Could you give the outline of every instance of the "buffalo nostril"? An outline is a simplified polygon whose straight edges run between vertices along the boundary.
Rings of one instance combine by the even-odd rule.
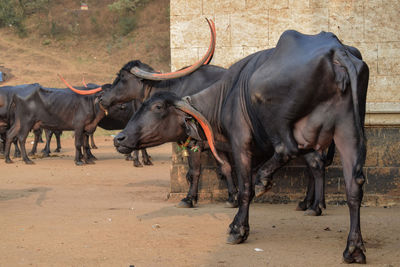
[[[123,133],[119,133],[114,139],[114,143],[119,143],[125,140],[126,138],[126,137]]]

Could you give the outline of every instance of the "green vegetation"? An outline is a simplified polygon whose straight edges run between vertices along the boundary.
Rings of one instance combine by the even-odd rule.
[[[89,5],[89,12],[80,10],[79,1],[76,1],[72,4],[77,8],[61,8],[63,5],[63,1],[51,0],[0,0],[0,27],[12,27],[22,37],[27,35],[31,32],[38,33],[46,38],[63,39],[67,37],[77,37],[86,36],[90,34],[104,35],[105,32],[110,32],[114,40],[127,35],[133,31],[137,26],[138,12],[151,0],[116,0],[107,6],[106,10],[102,9],[104,6],[95,4],[95,1]],[[29,28],[24,25],[29,23]]]
[[[117,0],[112,4],[108,5],[108,8],[117,15],[118,32],[120,36],[125,36],[134,30],[137,24],[136,18],[135,14],[138,9],[146,4],[149,0]]]

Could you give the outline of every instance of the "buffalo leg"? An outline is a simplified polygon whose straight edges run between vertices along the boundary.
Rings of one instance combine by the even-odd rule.
[[[220,166],[219,166],[221,174],[225,177],[227,183],[228,193],[228,199],[226,203],[225,204],[226,207],[230,208],[234,208],[238,207],[237,190],[236,186],[234,182],[232,170],[232,167],[228,158],[225,153],[221,153],[219,154],[221,158],[225,163],[224,165]]]
[[[337,127],[334,135],[334,139],[342,161],[344,178],[346,189],[347,204],[348,204],[350,216],[350,229],[346,247],[343,253],[343,258],[346,263],[366,263],[366,258],[364,254],[365,250],[361,233],[360,222],[360,209],[363,196],[363,189],[362,187],[365,181],[364,175],[362,169],[364,163],[362,159],[365,155],[365,146],[363,149],[364,144],[360,145],[358,143],[362,141],[357,141],[354,133],[355,129],[348,126],[350,125],[354,127],[354,123],[351,121],[345,121],[341,127]]]
[[[34,132],[34,142],[31,150],[29,154],[31,156],[36,154],[37,150],[37,146],[39,142],[39,140],[41,137],[43,130],[41,129],[36,130],[32,131]]]
[[[188,162],[189,167],[188,171],[186,175],[187,182],[189,183],[189,190],[186,197],[181,200],[180,203],[178,203],[177,207],[182,208],[191,208],[197,203],[198,199],[198,185],[200,177],[201,171],[201,157],[200,159],[201,153],[199,152],[194,152],[189,149],[189,153]]]
[[[141,149],[142,156],[142,160],[144,165],[153,165],[152,161],[151,163],[150,157],[147,152],[146,149]]]
[[[22,158],[26,164],[33,164],[35,163],[31,160],[29,158],[26,151],[26,145],[25,147],[27,137],[31,128],[31,126],[29,126],[26,124],[24,125],[22,125],[20,130],[17,136],[19,145],[21,150]]]
[[[306,160],[309,173],[309,183],[307,195],[305,201],[307,201],[308,206],[307,207],[306,215],[317,216],[321,215],[322,211],[322,208],[326,208],[325,201],[325,164],[323,159],[321,155],[317,152],[312,152],[305,155],[305,160]]]
[[[125,154],[125,159],[126,161],[130,161],[133,160],[133,156],[129,153],[130,154]]]
[[[14,158],[18,158],[21,157],[21,152],[19,148],[17,139],[15,137],[13,141],[14,147]]]
[[[90,134],[90,138],[91,146],[92,149],[97,149],[98,148],[95,143],[94,140],[94,134]]]
[[[75,147],[76,151],[75,158],[75,164],[78,166],[84,165],[84,163],[82,160],[83,156],[82,153],[83,138],[84,133],[80,131],[75,131]]]
[[[21,123],[19,119],[16,119],[16,120],[11,126],[8,130],[6,134],[6,138],[4,152],[5,162],[8,163],[12,163],[14,162],[10,159],[10,155],[11,143],[14,141],[21,129]]]
[[[250,130],[242,127],[246,123],[242,117],[242,120],[236,120],[237,125],[232,126],[236,129],[241,128],[241,131],[236,131],[229,138],[232,149],[232,154],[238,185],[238,202],[239,208],[232,222],[229,226],[229,235],[227,241],[230,244],[238,244],[244,242],[248,237],[250,229],[249,224],[249,210],[250,204],[254,196],[254,185],[252,169],[252,155],[250,147],[251,147],[252,137]]]
[[[89,143],[89,136],[88,134],[84,134],[83,137],[83,149],[84,159],[87,164],[95,164],[94,159],[96,159],[94,155],[91,152],[90,146]]]
[[[296,210],[301,211],[305,211],[309,208],[311,207],[314,202],[315,196],[315,181],[313,176],[312,175],[310,168],[307,166],[307,170],[309,175],[308,178],[307,188],[306,195],[304,199],[304,200],[299,202],[297,208],[296,206]]]
[[[136,167],[143,167],[143,166],[139,159],[139,150],[134,150],[133,153],[133,165]]]
[[[53,151],[56,152],[60,152],[61,150],[61,142],[60,137],[62,133],[62,131],[55,131],[54,133],[56,137],[57,146],[55,150]]]
[[[42,151],[44,157],[49,157],[50,155],[50,144],[53,133],[53,131],[45,129],[47,130],[45,130],[46,142],[45,147]]]

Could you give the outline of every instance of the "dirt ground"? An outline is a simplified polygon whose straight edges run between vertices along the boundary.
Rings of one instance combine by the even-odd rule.
[[[250,211],[251,232],[247,242],[239,245],[225,244],[227,228],[237,210],[224,208],[222,203],[201,203],[194,209],[178,209],[175,202],[168,200],[171,145],[167,144],[160,147],[149,149],[155,165],[136,168],[112,147],[112,136],[96,136],[98,148],[94,153],[98,159],[96,165],[75,166],[73,160],[74,151],[72,137],[62,139],[62,153],[54,153],[51,158],[34,158],[36,165],[26,165],[19,159],[9,166],[0,161],[0,266],[207,266],[333,266],[342,265],[341,254],[345,246],[349,222],[348,209],[344,206],[329,206],[322,217],[307,217],[295,210],[293,204],[286,205],[252,204]],[[361,215],[363,235],[366,242],[368,264],[372,266],[400,266],[400,207],[387,208],[364,207]]]

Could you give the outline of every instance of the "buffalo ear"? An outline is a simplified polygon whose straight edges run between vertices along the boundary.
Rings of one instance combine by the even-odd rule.
[[[185,126],[186,134],[191,137],[191,138],[199,141],[203,140],[200,135],[199,132],[197,123],[191,118],[185,118]]]

